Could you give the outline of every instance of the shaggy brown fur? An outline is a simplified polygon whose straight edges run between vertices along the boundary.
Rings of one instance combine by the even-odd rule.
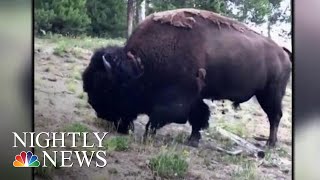
[[[193,17],[197,16],[208,20],[213,23],[217,25],[219,29],[223,26],[230,28],[232,27],[233,28],[238,31],[242,32],[246,30],[255,32],[246,26],[230,18],[225,17],[213,12],[202,10],[187,8],[183,8],[185,9],[180,9],[165,11],[157,13],[152,14],[151,16],[154,21],[158,21],[162,23],[168,23],[172,25],[177,27],[188,28],[192,29],[194,24],[196,23],[196,19]]]

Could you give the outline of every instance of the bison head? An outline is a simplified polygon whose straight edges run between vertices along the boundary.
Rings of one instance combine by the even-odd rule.
[[[119,47],[108,47],[106,48],[102,48],[95,51],[88,66],[85,70],[82,75],[83,85],[83,89],[88,95],[88,101],[89,103],[95,111],[98,117],[106,120],[115,122],[119,120],[120,117],[117,110],[117,100],[118,96],[117,91],[118,86],[117,79],[112,72],[111,68],[111,64],[105,59],[106,54],[116,54],[123,48]]]
[[[124,52],[122,47],[110,46],[112,47],[101,48],[95,51],[88,66],[82,74],[83,84],[83,89],[88,95],[88,101],[89,103],[95,111],[98,117],[116,123],[118,132],[127,133],[130,126],[133,126],[132,121],[138,112],[136,102],[140,101],[139,96],[136,92],[139,92],[135,85],[133,85],[128,88],[128,82],[133,82],[132,79],[135,79],[137,72],[136,66],[131,65],[132,61],[127,61],[129,57],[127,53]],[[129,122],[120,121],[124,119],[128,121],[129,116]]]

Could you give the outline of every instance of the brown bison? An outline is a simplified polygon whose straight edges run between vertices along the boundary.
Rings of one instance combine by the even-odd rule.
[[[236,21],[209,11],[193,9],[179,9],[151,14],[137,27],[124,46],[112,51],[107,48],[103,49],[104,53],[95,54],[96,67],[91,69],[92,74],[100,75],[105,77],[104,81],[87,78],[87,81],[96,81],[96,87],[99,91],[107,92],[116,91],[118,95],[100,97],[101,93],[94,93],[97,89],[88,92],[89,96],[89,102],[102,101],[99,108],[101,112],[107,111],[111,101],[115,97],[121,99],[117,102],[118,106],[114,108],[118,118],[129,112],[132,116],[125,121],[124,128],[132,121],[132,117],[140,113],[147,113],[150,119],[146,127],[146,133],[150,125],[152,132],[170,122],[184,123],[188,120],[192,127],[192,132],[189,141],[192,145],[197,146],[201,136],[199,131],[208,126],[209,112],[208,106],[201,100],[205,98],[216,100],[228,99],[237,104],[244,102],[255,96],[268,117],[270,125],[270,134],[267,142],[268,146],[274,146],[277,140],[278,125],[282,116],[282,101],[291,70],[291,54],[270,39],[262,36],[244,25]],[[95,89],[92,85],[88,85],[86,89]],[[107,101],[109,105],[102,107]],[[118,92],[123,92],[120,96]]]

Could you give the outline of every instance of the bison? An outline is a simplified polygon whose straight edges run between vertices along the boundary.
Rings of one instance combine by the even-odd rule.
[[[98,117],[113,122],[116,126],[119,133],[127,134],[130,127],[133,127],[133,121],[138,115],[143,113],[149,115],[151,119],[160,118],[147,123],[145,137],[151,125],[152,134],[155,134],[155,129],[159,128],[170,122],[181,123],[186,123],[189,118],[189,112],[193,101],[198,100],[201,90],[205,86],[204,81],[206,74],[205,69],[201,68],[193,75],[190,86],[190,79],[186,78],[182,81],[177,82],[161,87],[153,93],[150,94],[149,85],[144,84],[140,77],[131,78],[120,70],[112,67],[117,67],[119,62],[117,58],[130,57],[130,55],[121,53],[122,47],[110,46],[109,47],[97,49],[94,53],[88,66],[82,74],[83,84],[83,89],[88,95],[88,101],[95,111]],[[206,112],[199,111],[200,115],[195,115],[191,114],[194,118],[204,116],[210,117],[208,107]],[[110,63],[105,59],[113,59]],[[186,90],[181,89],[186,87]],[[195,105],[194,109],[198,108]]]
[[[89,94],[89,102],[96,111],[98,116],[118,122],[120,118],[124,120],[120,124],[125,131],[138,113],[147,113],[150,119],[146,127],[146,134],[150,126],[153,131],[171,122],[184,123],[188,120],[192,127],[192,132],[189,139],[190,145],[197,146],[201,137],[200,130],[208,127],[209,109],[202,99],[220,100],[227,99],[233,101],[235,105],[248,101],[251,97],[255,96],[268,118],[270,125],[270,132],[267,144],[272,147],[276,145],[278,127],[282,114],[282,101],[291,70],[291,53],[271,40],[250,29],[246,26],[234,20],[209,11],[194,9],[178,9],[151,14],[141,23],[140,23],[123,47],[109,47],[95,53],[83,77],[84,81],[84,90]]]

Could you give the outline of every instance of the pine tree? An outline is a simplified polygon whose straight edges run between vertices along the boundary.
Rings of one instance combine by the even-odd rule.
[[[52,31],[54,33],[60,33],[65,35],[69,35],[71,34],[75,35],[85,33],[91,21],[87,14],[86,5],[86,0],[35,0],[35,9],[36,7],[35,13],[36,27],[38,32],[40,29]]]
[[[87,6],[88,14],[91,19],[91,25],[89,30],[91,34],[95,36],[112,37],[125,37],[126,27],[126,4],[124,0],[88,0],[87,2]]]

